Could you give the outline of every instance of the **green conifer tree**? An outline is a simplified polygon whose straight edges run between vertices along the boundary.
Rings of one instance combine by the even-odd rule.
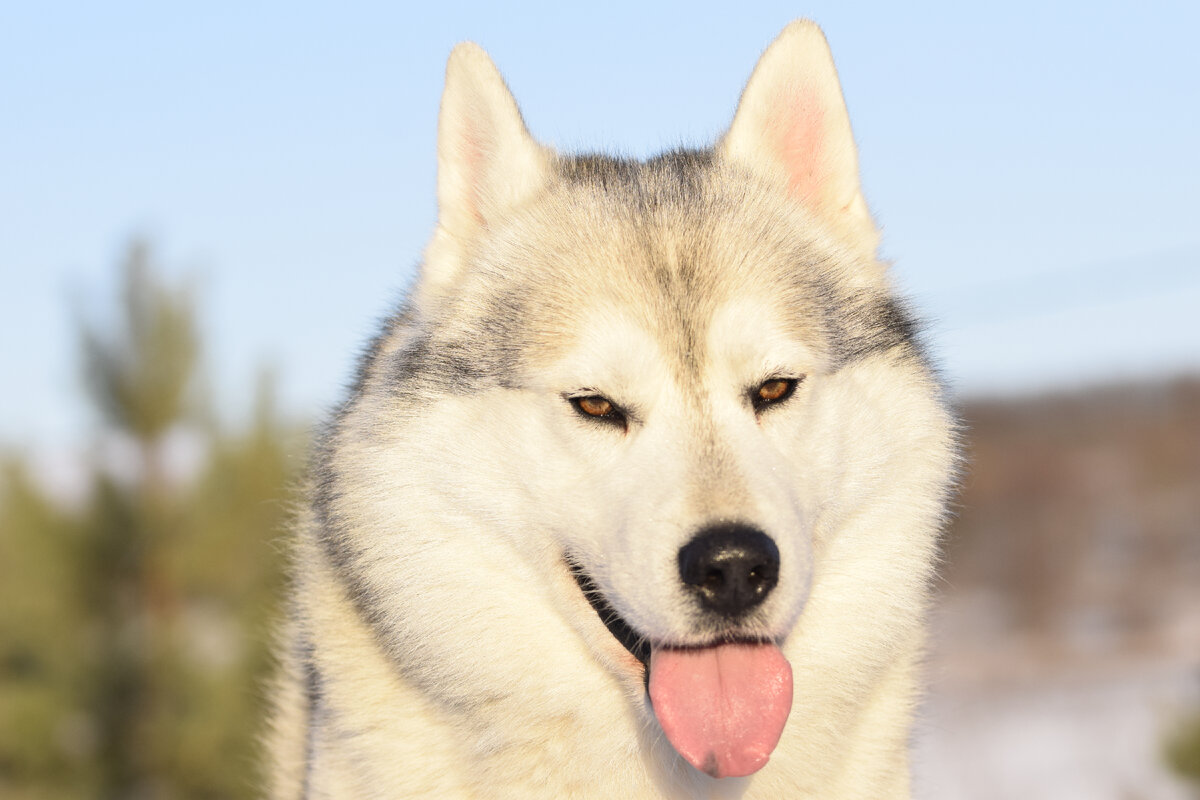
[[[104,797],[157,793],[155,783],[170,773],[170,745],[160,733],[171,717],[170,696],[175,653],[171,645],[180,612],[177,589],[165,563],[178,535],[182,514],[166,473],[165,435],[188,420],[199,361],[199,340],[190,293],[167,286],[152,268],[148,246],[136,242],[130,249],[122,270],[121,300],[116,327],[106,330],[84,323],[81,338],[86,387],[109,435],[137,455],[121,475],[102,471],[91,521],[93,545],[88,572],[92,578],[89,597],[101,630],[94,706],[103,753]]]
[[[123,263],[117,314],[107,322],[79,325],[84,377],[97,422],[90,493],[75,506],[63,507],[47,497],[17,459],[0,460],[0,796],[6,800],[256,798],[256,742],[264,715],[261,689],[270,667],[269,629],[282,572],[278,538],[286,513],[285,493],[303,449],[303,437],[279,419],[270,372],[262,372],[249,423],[230,431],[198,391],[201,349],[194,298],[188,290],[163,283],[144,244],[134,244]]]

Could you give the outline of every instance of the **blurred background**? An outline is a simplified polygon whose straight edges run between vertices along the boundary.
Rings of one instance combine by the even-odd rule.
[[[433,221],[436,116],[445,56],[461,38],[483,43],[505,74],[536,137],[566,150],[613,149],[635,156],[712,141],[726,126],[758,54],[790,18],[808,15],[822,24],[832,45],[860,145],[865,193],[877,212],[896,280],[920,310],[966,423],[969,465],[947,542],[915,766],[920,798],[1099,800],[1200,798],[1200,154],[1200,5],[1193,3],[838,4],[834,3],[582,7],[444,2],[414,11],[399,4],[212,3],[192,6],[116,3],[9,3],[0,8],[0,375],[0,798],[253,798],[272,622],[279,610],[284,526],[312,427],[344,393],[359,348],[409,284]]]

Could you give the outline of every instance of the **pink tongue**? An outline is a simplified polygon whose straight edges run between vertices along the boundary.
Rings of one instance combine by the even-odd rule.
[[[783,730],[792,703],[792,675],[790,665],[775,644],[730,644],[694,649],[651,649],[649,692],[655,714],[672,746],[692,765],[714,777],[746,776],[765,765]]]

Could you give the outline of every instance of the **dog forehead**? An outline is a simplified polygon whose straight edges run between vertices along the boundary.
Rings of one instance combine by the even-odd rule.
[[[682,390],[694,389],[702,382],[727,389],[782,370],[803,372],[823,365],[823,349],[813,342],[795,336],[778,307],[767,297],[739,296],[719,301],[702,319],[681,322],[684,313],[653,315],[620,297],[578,309],[577,326],[561,336],[562,348],[553,356],[559,380],[601,390],[651,385],[663,388],[669,383]]]
[[[764,378],[775,372],[804,372],[828,366],[828,350],[813,322],[804,317],[788,314],[776,297],[759,293],[747,293],[730,298],[715,310],[706,332],[705,344],[711,372],[719,379],[742,381],[755,378]]]
[[[698,153],[676,153],[673,158],[638,162],[596,156],[565,161],[559,177],[519,212],[487,233],[457,303],[476,298],[469,317],[478,323],[470,337],[479,346],[484,340],[507,353],[520,353],[527,364],[545,366],[566,356],[584,340],[590,340],[594,356],[600,344],[629,338],[620,328],[639,328],[655,343],[665,364],[680,377],[702,372],[715,354],[762,360],[767,343],[775,361],[808,365],[833,359],[845,334],[829,324],[835,310],[855,288],[851,285],[854,272],[796,209],[755,192],[751,182],[731,178]],[[631,349],[614,344],[615,357]]]
[[[674,342],[647,326],[643,315],[630,313],[629,306],[613,303],[597,303],[585,309],[579,309],[577,328],[562,337],[564,347],[556,359],[556,380],[599,390],[620,389],[624,387],[658,385],[672,379],[673,350],[678,349]]]

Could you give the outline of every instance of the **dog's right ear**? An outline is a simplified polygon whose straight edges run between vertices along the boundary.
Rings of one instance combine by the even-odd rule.
[[[486,52],[475,43],[465,42],[456,46],[449,57],[439,118],[437,170],[438,227],[427,252],[422,277],[423,290],[442,288],[453,280],[474,240],[485,229],[539,188],[545,182],[549,153],[529,136],[513,96]]]

